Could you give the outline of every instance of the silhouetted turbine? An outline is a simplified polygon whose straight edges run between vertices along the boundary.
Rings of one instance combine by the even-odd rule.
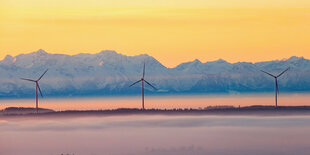
[[[147,81],[144,79],[145,73],[145,64],[144,62],[143,70],[143,74],[141,79],[135,82],[128,87],[130,87],[140,82],[142,83],[142,110],[144,110],[144,82],[145,82],[149,85],[154,89],[157,90],[157,88],[156,88]]]
[[[39,82],[44,75],[45,75],[48,70],[48,69],[36,80],[28,79],[25,78],[21,78],[21,80],[25,80],[28,81],[36,83],[35,84],[35,89],[36,93],[35,91],[36,99],[36,113],[38,113],[38,89],[42,98],[43,97],[40,87],[38,82]]]
[[[271,76],[274,77],[275,81],[275,105],[277,108],[277,96],[279,93],[277,79],[279,77],[283,74],[288,70],[290,69],[288,68],[282,72],[278,75],[276,76],[265,71],[261,70],[263,73],[267,73],[266,74]]]

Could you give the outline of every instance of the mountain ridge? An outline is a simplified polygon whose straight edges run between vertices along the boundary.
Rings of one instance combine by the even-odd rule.
[[[132,56],[128,56],[117,52],[114,50],[101,50],[100,52],[92,54],[90,53],[80,53],[71,55],[63,54],[55,54],[49,53],[42,49],[39,49],[39,50],[26,54],[20,54],[13,57],[12,55],[7,54],[0,62],[5,60],[7,59],[11,59],[15,58],[19,56],[26,55],[40,55],[38,56],[47,55],[57,55],[70,56],[89,55],[95,55],[104,54],[109,53],[107,54],[112,54],[130,57],[138,57],[149,56],[148,54],[141,54]],[[203,62],[201,61],[197,58],[191,61],[183,62],[179,64],[174,67],[169,67],[171,68],[175,68],[180,65],[187,63],[195,62],[199,62],[203,64],[207,63],[218,62],[234,64],[239,63],[253,63],[251,64],[262,63],[272,62],[279,61],[277,62],[286,61],[307,60],[309,59],[305,59],[302,55],[301,57],[295,56],[290,56],[292,57],[279,59],[273,60],[256,62],[240,61],[232,63],[228,62],[225,60],[221,58],[218,59],[213,61],[209,61]],[[153,58],[154,57],[150,56],[151,57]]]
[[[258,62],[254,63],[248,62],[242,62],[230,63],[221,59],[214,61],[202,62],[198,59],[180,64],[173,68],[166,67],[153,57],[146,54],[142,54],[135,56],[127,56],[112,50],[104,50],[95,54],[82,53],[74,55],[56,54],[50,54],[41,49],[37,51],[27,54],[21,54],[14,57],[7,55],[0,63],[0,98],[13,97],[27,97],[32,96],[34,92],[32,84],[21,80],[18,78],[32,78],[36,79],[46,68],[50,68],[48,74],[40,81],[40,85],[47,96],[85,96],[96,95],[100,96],[109,95],[126,95],[139,94],[140,90],[139,86],[128,88],[129,84],[140,79],[142,75],[142,68],[144,61],[146,64],[146,79],[160,89],[156,92],[146,86],[146,92],[152,94],[157,93],[162,94],[177,93],[226,93],[235,92],[239,93],[248,92],[266,92],[273,91],[273,79],[259,70],[263,69],[276,75],[288,67],[292,68],[279,79],[279,85],[280,91],[293,92],[310,91],[310,60],[300,57],[293,56],[288,59]]]

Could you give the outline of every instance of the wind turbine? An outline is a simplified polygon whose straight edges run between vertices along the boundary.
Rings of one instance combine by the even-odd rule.
[[[44,75],[45,75],[48,70],[48,69],[36,80],[29,79],[23,78],[20,79],[23,80],[33,82],[35,83],[35,89],[36,93],[35,91],[36,101],[36,113],[38,113],[38,89],[42,98],[43,97],[40,87],[38,82],[39,82]]]
[[[145,75],[145,64],[144,62],[143,71],[142,78],[136,82],[135,82],[128,87],[130,87],[140,82],[142,83],[142,110],[144,110],[144,82],[145,82],[149,85],[154,89],[157,90],[157,88],[156,88],[147,81],[144,79]]]
[[[265,71],[261,70],[263,73],[267,73],[266,74],[271,76],[274,77],[275,81],[275,105],[277,108],[277,95],[279,94],[278,85],[277,78],[284,74],[285,72],[289,70],[289,68],[288,68],[282,72],[278,75],[276,76]]]

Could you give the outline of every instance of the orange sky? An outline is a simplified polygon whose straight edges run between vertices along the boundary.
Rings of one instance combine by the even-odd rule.
[[[81,52],[96,53],[104,49],[114,50],[125,55],[135,55],[146,53],[154,57],[168,67],[173,67],[182,62],[197,58],[204,62],[221,58],[230,62],[245,61],[259,61],[285,58],[295,55],[310,58],[310,0],[219,0],[215,1],[199,0],[120,0],[107,1],[97,0],[65,0],[0,0],[0,60],[8,54],[13,55],[35,51],[41,48],[50,53],[76,54]]]

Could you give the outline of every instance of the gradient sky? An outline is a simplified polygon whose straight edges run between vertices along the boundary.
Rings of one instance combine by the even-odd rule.
[[[310,0],[304,0],[173,0],[56,0],[0,0],[0,60],[8,54],[14,56],[21,53],[27,53],[42,49],[50,53],[76,54],[81,52],[96,53],[102,50],[115,50],[120,53],[128,55],[135,55],[146,53],[154,57],[168,67],[173,67],[182,62],[197,58],[204,62],[221,58],[230,62],[245,61],[253,62],[267,60],[286,58],[295,55],[310,58]]]

